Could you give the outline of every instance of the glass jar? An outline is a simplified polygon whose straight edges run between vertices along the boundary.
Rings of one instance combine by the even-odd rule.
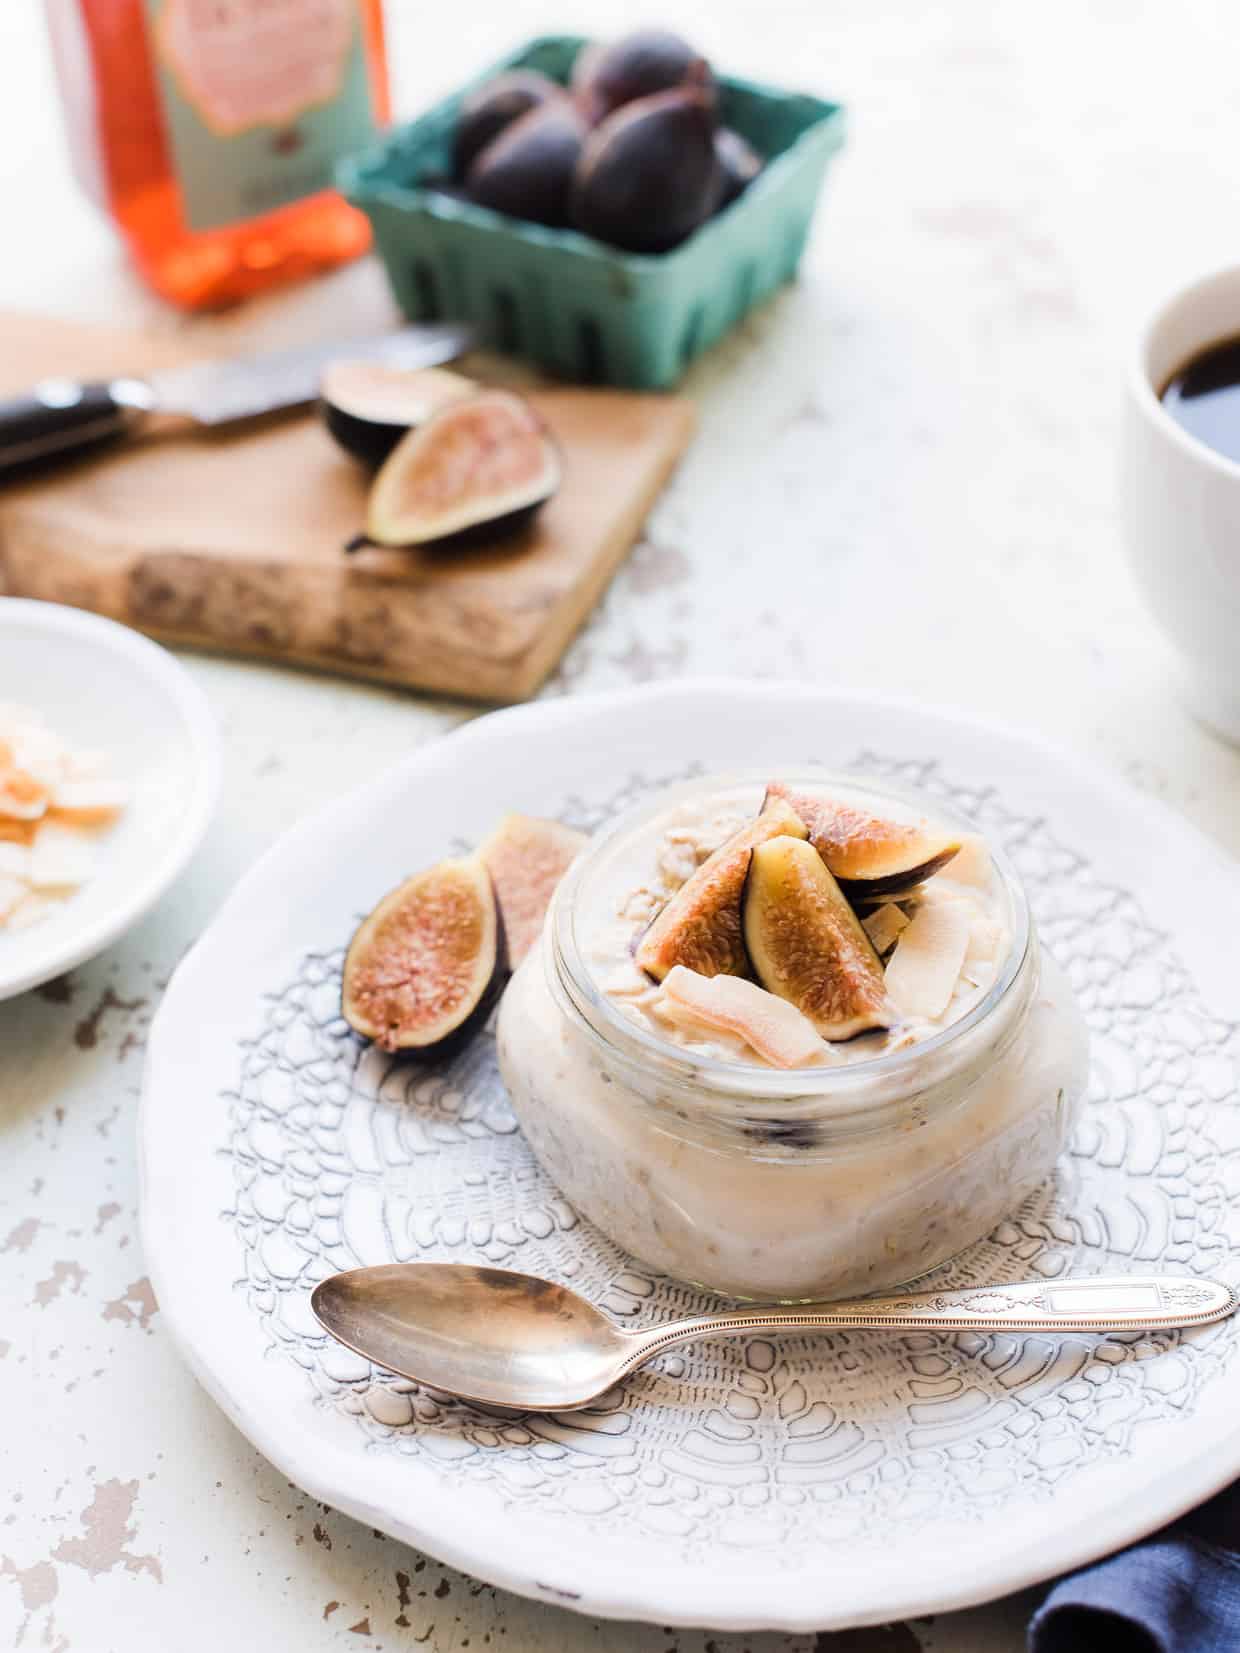
[[[598,836],[560,884],[539,945],[517,971],[504,998],[498,1024],[499,1062],[520,1123],[537,1157],[575,1207],[635,1257],[656,1269],[731,1296],[791,1301],[850,1296],[891,1287],[923,1274],[980,1238],[1048,1177],[1064,1145],[1087,1079],[1087,1033],[1066,979],[1039,948],[1023,888],[1006,858],[990,849],[1007,909],[1009,944],[990,989],[960,1019],[917,1044],[868,1059],[789,1071],[692,1053],[629,1019],[599,985],[588,964],[579,922],[591,891],[623,854],[626,843],[670,804],[738,784],[725,776],[669,790]],[[793,787],[858,791],[856,778],[811,771],[785,777]],[[870,789],[877,814],[890,799],[951,821],[938,804],[885,788]]]

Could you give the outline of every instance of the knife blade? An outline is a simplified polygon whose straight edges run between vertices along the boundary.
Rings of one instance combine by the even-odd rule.
[[[316,398],[323,369],[333,360],[354,356],[409,369],[436,365],[458,357],[472,344],[472,330],[463,324],[418,325],[361,339],[325,341],[252,358],[204,361],[150,375],[89,382],[65,378],[46,378],[24,394],[0,402],[0,475],[68,458],[118,437],[136,434],[155,416],[179,418],[208,429],[304,405]]]

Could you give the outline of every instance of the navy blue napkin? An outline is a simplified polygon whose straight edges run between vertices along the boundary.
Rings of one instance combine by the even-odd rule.
[[[1240,1487],[1238,1483],[1149,1539],[1057,1582],[1030,1623],[1028,1653],[1240,1653]]]

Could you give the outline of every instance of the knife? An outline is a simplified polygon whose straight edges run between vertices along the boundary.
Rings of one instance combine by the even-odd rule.
[[[472,342],[472,330],[461,324],[419,325],[362,339],[324,342],[252,358],[203,362],[145,376],[86,381],[57,377],[43,380],[26,393],[0,401],[0,476],[20,468],[68,458],[121,436],[135,434],[158,416],[174,416],[210,428],[306,404],[317,397],[322,371],[333,358],[358,357],[408,369],[431,366],[460,356]]]

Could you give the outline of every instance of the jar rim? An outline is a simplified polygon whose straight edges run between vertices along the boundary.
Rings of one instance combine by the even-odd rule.
[[[1011,922],[1009,948],[990,988],[968,1011],[938,1032],[900,1050],[836,1066],[824,1065],[791,1069],[690,1053],[628,1019],[600,985],[584,956],[576,934],[577,896],[584,880],[606,850],[666,808],[704,793],[767,784],[768,771],[741,770],[702,774],[664,788],[627,809],[598,833],[561,881],[552,902],[548,932],[555,981],[591,1035],[613,1054],[648,1067],[666,1078],[696,1087],[722,1101],[766,1097],[819,1103],[845,1099],[876,1081],[897,1082],[901,1076],[963,1039],[996,1013],[1018,981],[1030,952],[1032,926],[1025,888],[1005,851],[984,838],[1006,896]],[[837,787],[912,807],[917,812],[976,833],[979,828],[958,811],[909,788],[857,772],[803,765],[781,766],[780,773],[792,786]],[[877,1112],[900,1105],[907,1098],[897,1094],[871,1104]]]

